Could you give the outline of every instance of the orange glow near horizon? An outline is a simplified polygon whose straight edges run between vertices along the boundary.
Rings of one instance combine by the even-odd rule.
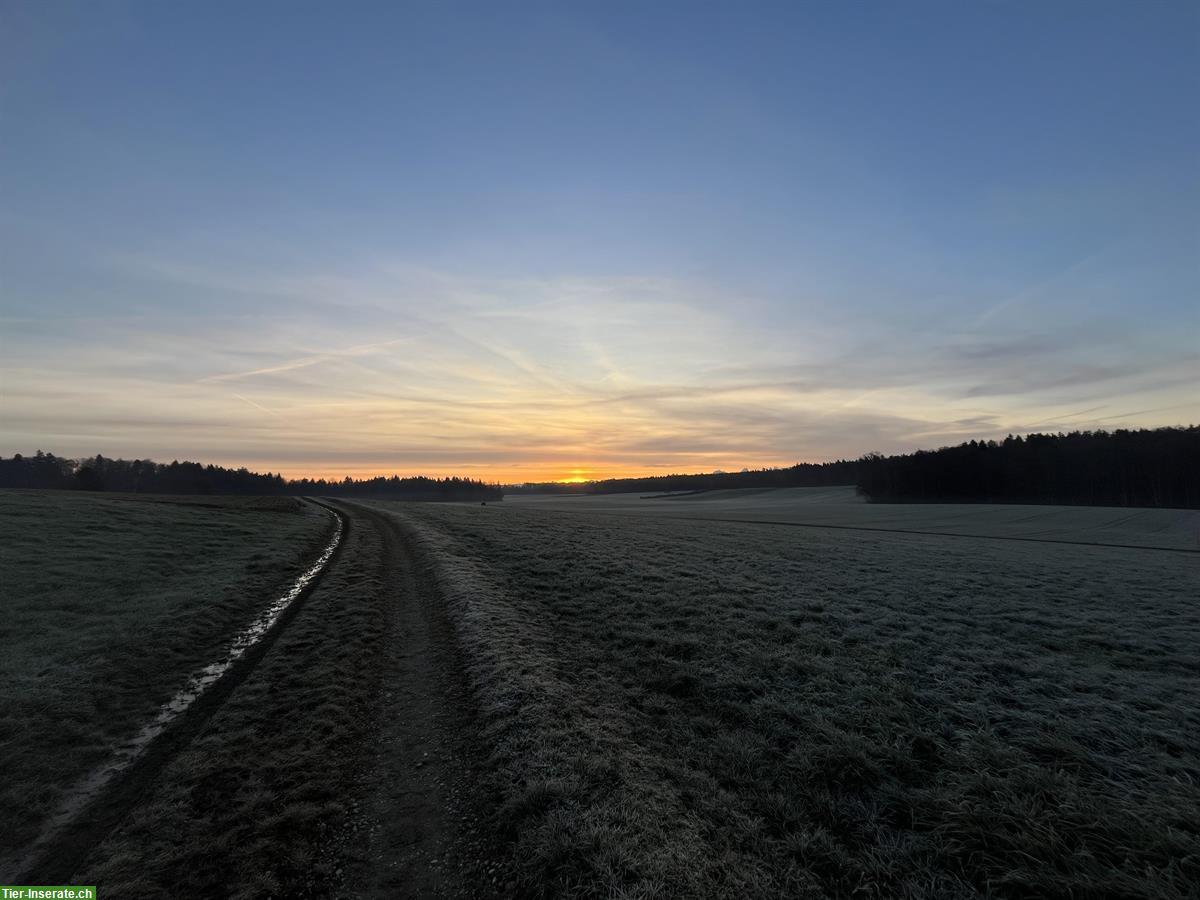
[[[690,305],[695,285],[615,278],[478,283],[448,275],[410,279],[403,273],[374,277],[359,288],[364,303],[381,296],[442,298],[455,315],[397,324],[370,316],[330,322],[253,319],[254,327],[221,321],[195,334],[138,332],[131,350],[125,322],[79,324],[73,355],[50,358],[34,345],[13,344],[8,350],[0,408],[7,452],[43,449],[61,456],[191,460],[299,479],[391,476],[468,477],[491,483],[582,483],[590,480],[764,468],[934,447],[1013,433],[1176,424],[1199,414],[1188,361],[1167,355],[1155,373],[1167,385],[1145,405],[1145,373],[1131,375],[1122,395],[1092,406],[1073,395],[1020,390],[1027,366],[1008,368],[1006,353],[1033,352],[1019,339],[997,345],[956,337],[943,356],[907,362],[900,376],[879,369],[869,353],[837,353],[836,334],[752,333],[707,304]],[[127,372],[128,355],[162,362],[155,370]],[[1069,366],[1038,380],[1077,384],[1077,372]],[[669,342],[654,323],[673,322]],[[234,282],[242,292],[258,284]]]
[[[809,10],[693,17],[685,42],[658,34],[661,13],[642,3],[639,14],[556,5],[486,21],[437,4],[420,14],[292,15],[268,64],[259,41],[226,40],[233,14],[208,4],[181,16],[114,16],[102,3],[75,3],[69,15],[32,1],[0,31],[4,55],[5,169],[23,177],[0,203],[0,454],[195,462],[295,478],[456,477],[512,486],[749,470],[896,454],[1035,433],[1151,428],[1200,422],[1196,155],[1195,98],[1195,14],[1176,11],[1042,19],[1028,2],[1029,41],[1006,12],[1002,48],[975,47],[980,22],[938,15],[938,37],[883,28],[855,79],[841,78],[843,59],[862,45],[858,20]],[[929,96],[968,45],[980,73],[1044,44],[1055,51],[1000,78],[980,78],[949,122],[940,104],[960,98],[957,85]],[[307,92],[315,46],[338,75]],[[771,30],[819,45],[796,67],[796,40],[775,40]],[[400,77],[427,69],[423,54],[456,77]],[[152,65],[162,88],[147,90],[141,64]],[[413,52],[397,50],[398,21]],[[208,73],[211,42],[223,63]]]
[[[557,483],[566,484],[579,484],[597,480],[593,475],[591,470],[583,469],[573,469],[569,477],[564,478],[554,479]]]
[[[408,477],[426,476],[431,478],[462,477],[476,479],[484,482],[511,485],[530,483],[580,484],[611,479],[649,477],[676,474],[705,474],[716,470],[739,471],[742,465],[706,465],[702,463],[674,466],[623,466],[565,467],[547,463],[524,466],[460,467],[410,469],[406,467],[321,465],[303,468],[267,463],[248,463],[232,460],[213,462],[232,468],[244,466],[252,471],[277,473],[289,481],[306,478],[339,481],[348,476],[357,480],[391,476]],[[750,469],[793,466],[796,460],[754,462],[747,464]]]

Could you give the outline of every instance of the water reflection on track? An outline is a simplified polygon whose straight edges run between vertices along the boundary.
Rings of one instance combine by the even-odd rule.
[[[106,762],[70,788],[56,813],[49,819],[36,840],[28,848],[22,861],[13,869],[22,869],[54,842],[117,778],[137,763],[168,727],[225,677],[239,660],[268,634],[283,615],[325,569],[341,544],[345,530],[343,515],[323,504],[316,504],[327,511],[335,520],[333,534],[316,561],[297,577],[287,590],[265,608],[252,623],[236,635],[219,658],[190,675],[185,685],[160,707],[156,715],[131,738],[120,745]],[[8,878],[9,864],[0,867],[0,877]]]

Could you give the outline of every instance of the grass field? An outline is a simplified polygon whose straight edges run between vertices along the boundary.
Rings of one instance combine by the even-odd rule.
[[[109,759],[115,746],[130,738],[185,681],[191,672],[217,657],[230,637],[251,620],[319,548],[331,525],[327,515],[291,499],[145,497],[54,492],[0,491],[0,769],[0,806],[21,812],[5,821],[0,857],[32,840],[46,816],[54,812],[67,789],[93,767]]]
[[[165,744],[159,769],[124,793],[119,818],[81,846],[72,881],[99,884],[104,895],[812,898],[826,897],[1185,898],[1200,881],[1200,553],[1186,552],[1196,513],[1072,508],[868,505],[841,489],[696,494],[643,501],[630,497],[523,499],[497,504],[340,503],[347,539],[296,613],[196,725]],[[106,759],[318,553],[331,527],[328,515],[297,501],[0,492],[3,654],[0,664],[0,768],[5,809],[21,810],[5,829],[0,855],[26,845],[74,782]]]
[[[371,723],[370,705],[377,687],[382,618],[373,593],[379,579],[372,552],[379,539],[356,530],[341,556],[346,564],[323,580],[264,660],[238,688],[189,747],[173,759],[129,819],[93,852],[79,882],[99,885],[112,896],[157,896],[173,889],[178,896],[207,896],[218,890],[231,899],[276,896],[328,896],[334,892],[353,812],[349,797],[364,759],[363,748]]]
[[[1200,882],[1200,555],[1163,551],[688,519],[664,506],[727,510],[698,494],[689,499],[531,498],[486,507],[381,505],[406,521],[438,575],[481,707],[481,727],[492,752],[484,787],[499,810],[495,821],[520,868],[520,891],[529,895],[617,897],[1189,897]],[[1009,537],[1095,535],[1184,547],[1191,519],[1132,515],[1123,526],[1112,510],[956,507],[958,532],[1001,525]],[[855,507],[841,499],[837,524],[877,527],[880,508],[897,524],[929,531],[933,507]],[[796,516],[773,497],[757,508],[761,516]]]
[[[383,517],[362,515],[349,503],[338,505],[350,522],[340,554],[262,659],[224,701],[193,739],[172,758],[125,818],[87,857],[76,880],[99,885],[104,896],[264,898],[268,897],[496,897],[490,848],[473,833],[477,801],[470,769],[477,755],[459,742],[458,720],[471,717],[463,681],[427,648],[441,615],[428,607],[392,522]]]
[[[1200,510],[1006,504],[917,504],[867,503],[850,487],[727,490],[665,495],[610,494],[569,496],[515,495],[506,499],[505,506],[553,511],[719,520],[741,520],[856,529],[913,531],[943,534],[1045,540],[1091,544],[1116,544],[1200,551]]]

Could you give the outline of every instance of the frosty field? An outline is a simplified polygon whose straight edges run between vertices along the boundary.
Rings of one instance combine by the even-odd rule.
[[[279,587],[317,545],[329,521],[291,499],[152,497],[59,492],[0,491],[0,729],[1,799],[6,809],[21,811],[4,830],[0,858],[28,841],[73,783],[125,741],[185,682],[190,672],[211,660],[234,632],[254,617],[258,604]]]
[[[876,507],[848,502],[845,492],[781,492],[759,496],[696,495],[648,501],[627,497],[519,498],[484,507],[381,506],[408,520],[437,569],[480,702],[482,731],[495,748],[489,780],[527,892],[574,896],[818,897],[822,896],[1185,897],[1200,880],[1200,715],[1200,554],[1002,539],[1044,537],[1185,548],[1196,513],[1032,507]],[[816,520],[842,528],[776,527],[775,522]],[[883,526],[950,536],[865,530]]]
[[[856,495],[853,487],[713,491],[670,495],[606,494],[566,496],[532,495],[507,497],[506,506],[572,512],[615,513],[724,521],[748,520],[800,526],[811,525],[829,527],[1057,541],[1087,544],[1111,544],[1200,551],[1200,512],[1194,510],[1000,504],[869,504]]]
[[[522,497],[486,504],[167,498],[23,491],[0,492],[4,647],[0,760],[7,806],[22,815],[4,835],[6,874],[65,791],[96,766],[318,553],[336,517],[345,522],[345,540],[295,614],[202,716],[165,733],[149,775],[119,784],[110,823],[65,846],[61,873],[113,894],[213,896],[821,898],[825,897],[1186,898],[1200,881],[1200,554],[1193,549],[1196,511],[862,504],[846,488],[667,496]]]

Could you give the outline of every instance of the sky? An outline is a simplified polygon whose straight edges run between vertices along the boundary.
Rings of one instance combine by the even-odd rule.
[[[69,3],[0,1],[0,452],[191,459],[292,475],[457,474],[509,482],[739,469],[906,451],[1013,433],[1200,423],[1200,5],[1193,2],[922,3]]]

